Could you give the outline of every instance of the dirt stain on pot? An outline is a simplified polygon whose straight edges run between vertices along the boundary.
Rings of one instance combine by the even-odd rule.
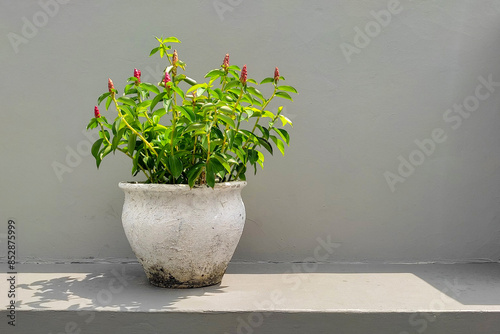
[[[144,269],[151,284],[159,287],[168,288],[197,288],[219,284],[227,268],[224,264],[213,265],[213,268],[205,268],[205,273],[186,281],[182,281],[175,277],[160,265],[155,265]],[[196,276],[194,273],[188,276]]]

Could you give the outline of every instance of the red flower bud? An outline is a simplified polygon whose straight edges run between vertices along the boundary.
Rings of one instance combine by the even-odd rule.
[[[166,89],[167,87],[167,83],[170,82],[171,82],[171,78],[168,73],[169,72],[165,72],[165,76],[164,77],[163,82],[165,86]]]
[[[113,90],[115,89],[114,86],[114,85],[111,79],[109,77],[108,82],[108,88],[109,92],[113,94],[114,93]]]
[[[176,50],[174,50],[172,57],[172,64],[173,68],[172,69],[172,73],[174,77],[177,75],[177,69],[178,55]]]
[[[141,71],[135,68],[134,71],[134,77],[138,79],[136,83],[137,84],[138,84],[142,81],[140,79],[141,75]]]
[[[176,64],[178,60],[178,55],[176,50],[174,50],[172,58],[172,65],[175,66],[176,66]]]
[[[274,81],[276,84],[279,80],[280,74],[279,76],[279,71],[278,67],[275,67],[274,76]]]
[[[226,54],[223,61],[222,68],[227,71],[227,70],[229,66],[229,54]]]
[[[95,118],[100,118],[101,116],[99,110],[97,106],[95,106],[94,111]]]
[[[240,82],[244,85],[246,84],[247,78],[247,67],[248,66],[244,65],[241,71],[240,80]]]

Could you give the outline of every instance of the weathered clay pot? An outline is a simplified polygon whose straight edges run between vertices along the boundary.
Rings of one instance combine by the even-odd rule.
[[[207,187],[195,187],[190,189],[188,185],[177,185],[130,183],[120,183],[119,187],[126,193],[122,216],[122,223],[129,242],[135,254],[142,265],[150,283],[156,286],[170,288],[191,288],[208,286],[220,283],[241,236],[245,220],[245,209],[241,197],[241,191],[247,182],[229,182],[216,184],[214,189]]]

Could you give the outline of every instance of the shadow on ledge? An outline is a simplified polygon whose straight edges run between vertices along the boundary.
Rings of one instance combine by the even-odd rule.
[[[144,311],[144,312],[169,309],[176,310],[175,304],[181,300],[222,293],[225,287],[220,285],[193,289],[171,289],[155,287],[149,283],[141,266],[137,264],[109,265],[98,265],[98,272],[88,273],[89,266],[85,264],[71,265],[70,273],[67,273],[67,265],[51,265],[49,270],[47,266],[27,265],[21,265],[18,277],[19,284],[17,286],[20,296],[29,296],[28,300],[19,299],[20,305],[25,305],[33,309],[52,309],[58,305],[71,305],[63,309],[68,310]],[[23,285],[23,275],[22,271],[42,277],[48,277]],[[37,267],[44,271],[40,273],[37,272]],[[92,266],[94,271],[97,266]]]

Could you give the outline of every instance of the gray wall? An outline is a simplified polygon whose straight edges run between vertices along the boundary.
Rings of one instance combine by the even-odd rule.
[[[119,222],[123,195],[116,185],[120,180],[131,180],[128,158],[119,155],[105,160],[99,172],[89,152],[88,135],[83,130],[89,120],[98,95],[105,91],[108,76],[120,88],[135,67],[142,69],[144,79],[157,80],[164,65],[158,57],[147,58],[149,50],[155,46],[154,35],[176,36],[184,42],[179,47],[180,58],[187,62],[190,75],[199,79],[210,69],[218,67],[227,51],[233,64],[248,65],[250,77],[261,78],[271,75],[275,65],[299,93],[294,104],[286,104],[286,115],[294,121],[291,146],[285,158],[279,155],[266,161],[266,169],[253,176],[243,194],[248,218],[243,236],[234,259],[249,261],[297,261],[313,259],[318,240],[335,242],[335,251],[326,261],[462,261],[500,258],[500,75],[500,1],[450,0],[436,1],[386,0],[366,1],[230,0],[192,1],[45,0],[0,2],[1,125],[0,255],[6,257],[5,236],[8,217],[18,222],[18,256],[23,260],[134,258]],[[53,166],[66,169],[57,175]]]

